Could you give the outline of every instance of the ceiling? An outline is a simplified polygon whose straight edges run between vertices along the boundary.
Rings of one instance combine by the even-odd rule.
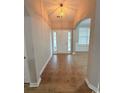
[[[66,22],[70,21],[73,21],[75,14],[78,8],[76,7],[79,6],[81,0],[43,0],[45,5],[47,9],[48,14],[51,21],[52,22],[57,22],[61,20],[64,21],[68,21]],[[59,16],[61,7],[63,9],[64,13],[63,17],[61,18],[56,17]],[[63,7],[59,6],[62,4],[63,4]]]
[[[93,18],[92,17],[95,13],[95,8],[96,0],[26,0],[30,2],[27,3],[30,3],[32,9],[33,9],[39,13],[40,15],[40,5],[42,2],[44,6],[46,11],[51,24],[51,27],[54,29],[70,29],[74,28],[74,27],[78,22],[79,21],[86,18],[87,17]],[[62,17],[60,17],[61,15],[61,9],[63,12]]]

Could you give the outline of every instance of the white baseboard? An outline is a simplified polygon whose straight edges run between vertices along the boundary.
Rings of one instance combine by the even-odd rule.
[[[41,80],[41,79],[40,77],[37,83],[30,83],[30,86],[28,87],[39,87]]]
[[[44,70],[52,57],[52,53],[47,60],[45,64],[41,70],[40,75],[41,76]]]
[[[30,86],[28,87],[39,87],[41,81],[41,77],[39,77],[39,79],[37,83],[30,83]],[[41,76],[45,68],[49,62],[52,56],[52,53],[47,60],[45,64],[41,70],[40,75]]]
[[[92,89],[95,93],[99,93],[98,90],[99,92],[98,88],[97,88],[89,82],[89,81],[86,77],[85,81],[90,89]]]

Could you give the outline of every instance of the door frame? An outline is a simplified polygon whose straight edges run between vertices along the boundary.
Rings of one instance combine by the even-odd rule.
[[[25,40],[24,43],[24,83],[28,84],[27,83],[29,84],[30,82],[30,77],[28,64],[27,52],[26,47]],[[25,78],[25,71],[26,73],[26,81]],[[26,66],[26,70],[25,68]]]

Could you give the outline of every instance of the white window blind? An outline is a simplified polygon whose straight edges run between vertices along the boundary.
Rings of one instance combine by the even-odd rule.
[[[89,40],[90,32],[90,28],[79,28],[79,32],[78,37],[79,37],[78,42],[78,44],[89,44]]]

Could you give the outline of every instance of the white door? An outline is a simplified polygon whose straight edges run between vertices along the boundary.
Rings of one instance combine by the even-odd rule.
[[[57,50],[53,52],[56,53],[67,53],[71,52],[71,32],[70,31],[62,30],[63,31],[59,31],[53,32],[53,48],[55,46],[55,49],[52,50]],[[55,33],[56,33],[56,34],[55,35]],[[55,44],[56,45],[54,45],[54,44]]]
[[[28,63],[27,58],[26,47],[24,45],[24,83],[29,83],[30,82],[29,79],[29,73],[28,65],[27,61]]]

